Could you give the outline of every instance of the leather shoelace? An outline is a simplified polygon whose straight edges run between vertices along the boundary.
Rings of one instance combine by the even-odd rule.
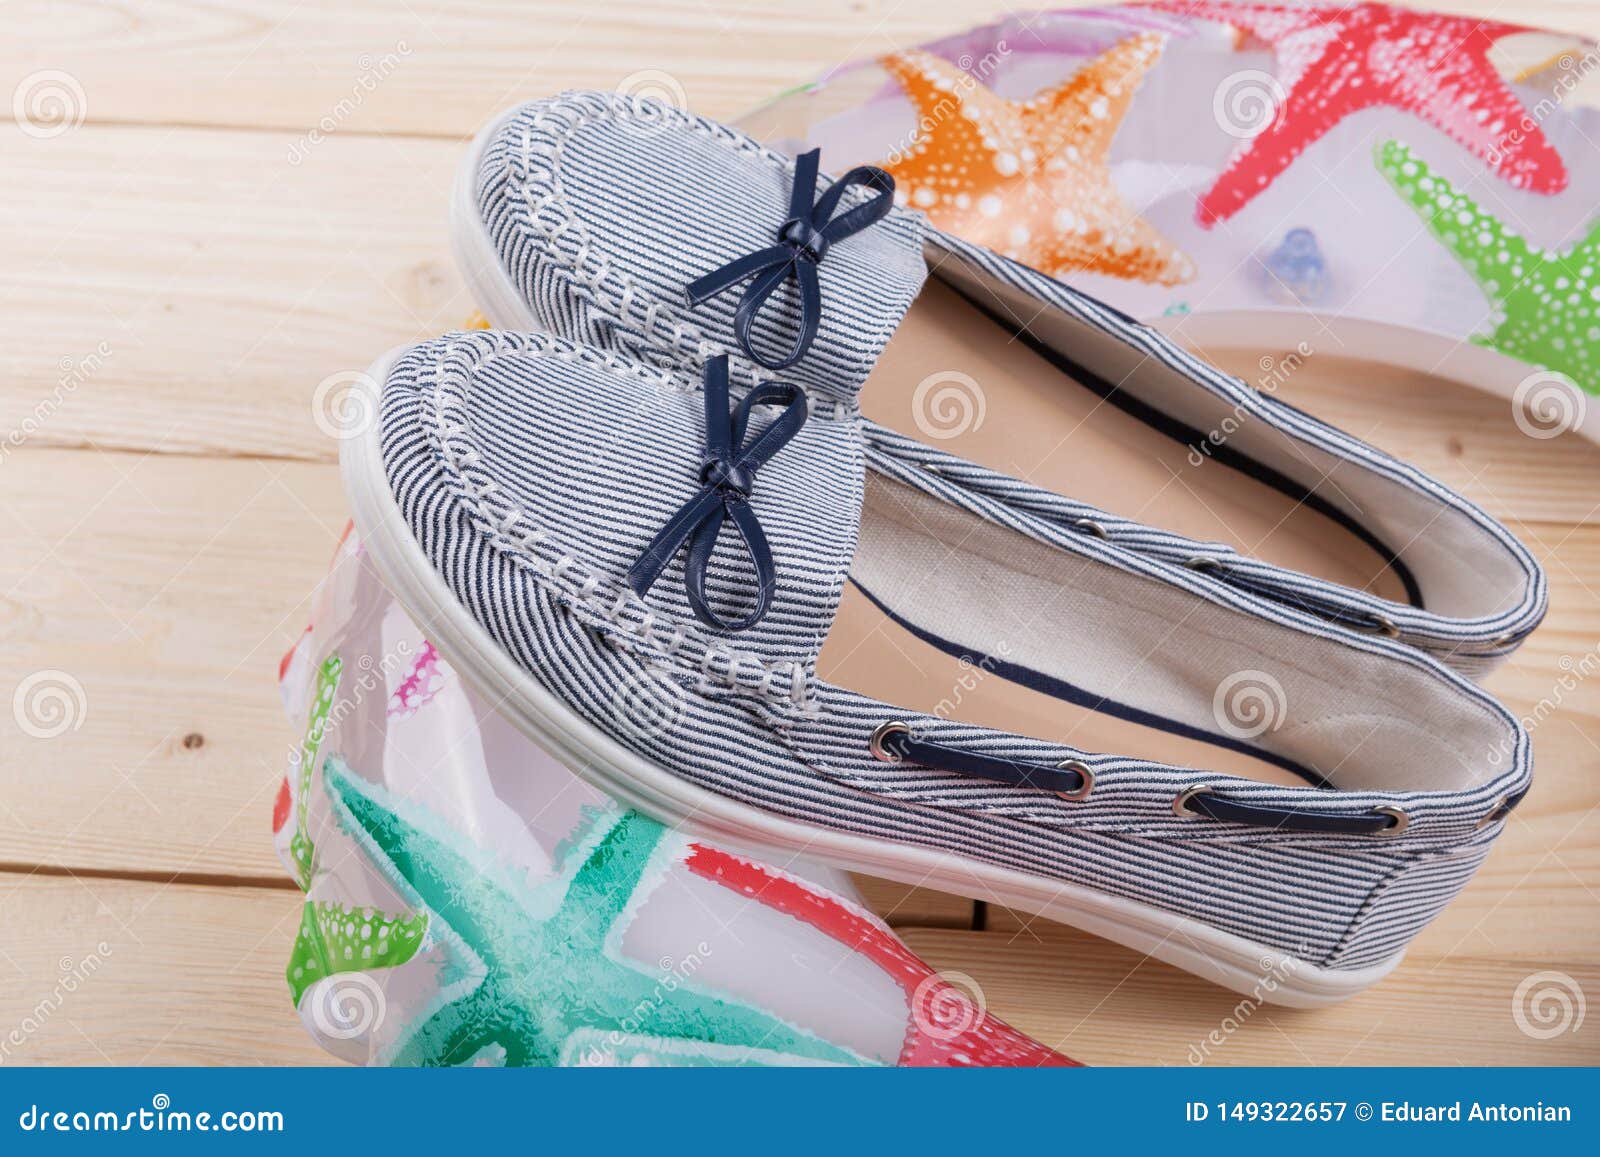
[[[690,605],[697,618],[712,628],[734,632],[752,627],[768,612],[777,579],[771,549],[748,500],[753,490],[757,471],[803,428],[808,412],[805,396],[797,387],[769,382],[752,389],[730,414],[728,358],[720,355],[707,361],[703,373],[706,426],[700,491],[684,503],[657,534],[628,573],[629,586],[641,597],[648,592],[686,541],[685,585]],[[751,613],[733,623],[719,617],[708,603],[705,584],[708,564],[725,520],[734,523],[757,575],[756,603]],[[781,406],[783,411],[748,443],[744,441],[752,409],[762,405]]]
[[[746,356],[770,370],[788,368],[804,356],[816,335],[820,323],[821,303],[817,267],[833,243],[861,231],[886,216],[893,204],[894,181],[889,174],[873,166],[860,166],[846,173],[812,202],[818,177],[820,150],[813,150],[797,157],[788,218],[778,230],[778,243],[733,261],[689,284],[687,291],[689,302],[696,306],[738,284],[752,278],[735,313],[734,333]],[[800,291],[800,329],[786,356],[772,361],[754,349],[751,334],[755,318],[777,287],[792,277]],[[847,189],[857,185],[878,190],[878,195],[834,217],[834,212]]]
[[[1396,811],[1374,809],[1364,813],[1338,813],[1270,807],[1231,800],[1210,790],[1190,789],[1177,812],[1207,817],[1221,822],[1251,825],[1286,831],[1355,835],[1393,835],[1408,822]]]
[[[1071,800],[1087,799],[1095,782],[1090,768],[1074,759],[1056,765],[1013,760],[916,738],[907,724],[895,722],[878,727],[868,745],[874,757],[890,763],[910,762],[942,770],[1022,787],[1049,791]],[[1397,836],[1410,822],[1399,808],[1373,808],[1359,814],[1273,807],[1234,801],[1203,784],[1186,790],[1174,802],[1174,812],[1180,816],[1209,818],[1223,822],[1265,827],[1279,831],[1378,836]],[[1503,800],[1484,823],[1504,818],[1519,800]]]
[[[1092,786],[1092,775],[1084,765],[1071,760],[1062,766],[1014,760],[978,752],[974,752],[917,738],[906,725],[889,724],[878,729],[872,745],[873,754],[885,762],[910,762],[984,779],[1053,792],[1071,798],[1082,798]]]

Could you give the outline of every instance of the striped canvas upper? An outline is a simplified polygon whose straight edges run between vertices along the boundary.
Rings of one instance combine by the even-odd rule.
[[[703,419],[697,380],[551,337],[493,332],[449,335],[401,355],[382,388],[381,441],[387,479],[416,540],[463,610],[538,684],[599,730],[666,772],[770,812],[823,826],[949,852],[1158,906],[1331,967],[1356,968],[1392,957],[1465,881],[1504,822],[1481,823],[1501,801],[1528,786],[1528,737],[1485,693],[1411,648],[1334,629],[1306,613],[1213,582],[1106,539],[1064,532],[1057,521],[921,469],[864,483],[859,419],[846,415],[814,421],[760,472],[750,501],[771,540],[781,579],[773,612],[752,630],[730,636],[699,625],[680,591],[681,563],[642,600],[626,588],[625,571],[667,516],[697,489]],[[1132,641],[1141,655],[1133,704],[1197,726],[1213,712],[1211,665],[1247,656],[1282,682],[1290,709],[1282,726],[1261,737],[1262,750],[1330,776],[1341,791],[1292,788],[1063,745],[899,707],[817,678],[816,664],[846,574],[975,655],[1008,630],[1009,599],[1048,592],[1063,614],[1031,622],[1014,656],[1061,680],[1120,674],[1103,656]],[[868,737],[886,720],[903,720],[932,740],[1009,759],[1051,764],[1078,758],[1095,772],[1094,793],[1082,801],[870,756]],[[1197,782],[1259,806],[1360,813],[1380,804],[1405,808],[1411,822],[1397,838],[1300,833],[1175,815],[1173,798]],[[712,569],[712,595],[735,605],[752,577],[737,550],[719,550]],[[938,599],[929,600],[922,557],[940,557]],[[1074,646],[1057,645],[1049,632],[1070,629]]]
[[[429,428],[415,433],[435,437],[452,486],[496,543],[570,595],[570,611],[592,626],[635,641],[645,656],[687,662],[708,685],[721,691],[757,689],[760,697],[784,704],[800,697],[823,626],[832,619],[855,546],[864,469],[856,417],[813,416],[783,451],[761,468],[751,501],[777,561],[776,594],[759,630],[732,635],[712,632],[696,620],[686,599],[682,551],[642,600],[622,580],[653,534],[698,487],[706,422],[698,382],[581,346],[505,336],[446,339],[431,347]],[[708,570],[708,600],[731,619],[746,613],[755,576],[729,529]]]
[[[520,290],[552,332],[586,343],[622,349],[642,359],[697,366],[712,352],[729,348],[739,292],[730,292],[691,309],[684,295],[687,284],[732,259],[771,246],[788,212],[793,163],[734,130],[660,104],[601,93],[575,93],[530,105],[492,140],[483,164],[479,196],[497,250]],[[833,247],[818,268],[824,306],[817,338],[803,360],[784,373],[784,379],[804,386],[814,397],[852,399],[927,276],[921,253],[925,223],[919,215],[900,213]],[[757,348],[786,349],[795,328],[800,304],[793,283],[780,287],[757,317],[753,333]],[[852,189],[843,206],[859,202],[865,194]],[[735,373],[756,369],[745,362]]]
[[[1399,603],[1095,511],[1025,482],[957,462],[955,473],[1028,511],[1077,509],[1075,521],[1118,528],[1119,541],[1163,560],[1206,564],[1209,582],[1246,589],[1346,626],[1390,632],[1466,673],[1480,675],[1517,646],[1540,621],[1546,606],[1545,578],[1524,547],[1477,507],[1431,478],[1200,361],[1149,328],[1055,280],[928,226],[920,214],[896,209],[882,222],[834,246],[820,266],[822,309],[819,337],[805,358],[783,377],[805,386],[815,401],[849,405],[926,277],[928,267],[976,300],[1016,318],[1028,335],[1112,381],[1118,395],[1152,405],[1198,439],[1218,427],[1261,468],[1286,478],[1398,555],[1416,580],[1421,606]],[[770,377],[739,355],[731,333],[737,290],[688,309],[684,288],[699,275],[770,244],[786,213],[793,164],[734,129],[648,100],[579,91],[528,104],[506,119],[485,150],[476,187],[478,210],[508,277],[548,331],[662,367],[695,369],[712,353],[734,352],[735,381]],[[797,302],[789,285],[757,316],[756,345],[784,347],[796,328]],[[869,424],[868,465],[890,470],[891,445],[903,456],[911,446]]]
[[[1415,578],[1424,606],[1399,603],[1270,564],[1213,543],[1189,556],[1209,560],[1208,573],[1315,613],[1331,607],[1347,617],[1392,625],[1398,636],[1467,674],[1483,675],[1518,646],[1542,622],[1548,599],[1545,575],[1524,546],[1505,527],[1461,495],[1408,464],[1209,365],[1159,333],[1059,281],[984,248],[940,232],[930,239],[942,277],[986,295],[1050,343],[1067,347],[1078,359],[1111,376],[1122,392],[1189,426],[1199,437],[1214,424],[1232,420],[1228,442],[1268,468],[1309,486],[1316,499],[1396,552]],[[1015,501],[1047,505],[1053,498],[1039,487],[991,473],[990,483],[1010,487]],[[1179,536],[1169,536],[1165,553],[1192,547]]]

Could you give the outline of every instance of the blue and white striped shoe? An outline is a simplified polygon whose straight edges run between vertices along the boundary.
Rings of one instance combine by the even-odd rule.
[[[571,93],[508,110],[480,135],[462,167],[452,205],[452,243],[481,308],[499,327],[544,330],[657,365],[695,370],[709,355],[734,352],[736,385],[783,375],[819,398],[864,408],[869,466],[897,479],[914,470],[938,470],[948,484],[1067,528],[1203,571],[1216,586],[1244,590],[1350,628],[1400,639],[1473,676],[1484,673],[1538,625],[1547,604],[1544,576],[1525,548],[1476,506],[1418,471],[1276,399],[1271,392],[1314,352],[1294,351],[1275,365],[1268,390],[1256,390],[1218,371],[1116,310],[997,254],[931,228],[920,214],[889,208],[891,181],[876,170],[859,168],[834,185],[817,176],[815,153],[792,162],[733,129],[650,101],[596,93]]]
[[[1061,521],[940,470],[868,471],[849,380],[730,390],[721,357],[690,376],[544,334],[475,331],[401,350],[373,368],[375,427],[342,443],[344,481],[362,539],[379,570],[444,655],[514,723],[603,790],[662,819],[719,838],[786,849],[866,872],[975,896],[1067,921],[1261,998],[1309,1006],[1350,996],[1394,968],[1407,944],[1468,880],[1531,782],[1529,740],[1514,718],[1475,685],[1415,649],[1356,632]]]

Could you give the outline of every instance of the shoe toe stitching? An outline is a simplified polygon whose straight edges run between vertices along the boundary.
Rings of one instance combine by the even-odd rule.
[[[752,696],[788,711],[803,705],[810,688],[804,669],[791,660],[772,661],[729,646],[705,634],[696,624],[684,623],[649,607],[631,590],[604,577],[581,553],[561,543],[557,535],[484,473],[466,407],[473,375],[498,357],[533,355],[641,377],[653,384],[683,388],[674,375],[605,352],[537,334],[474,333],[454,336],[413,351],[423,362],[414,387],[433,453],[476,530],[586,625],[609,633],[619,643],[720,688],[723,692]],[[468,366],[446,367],[443,351],[468,359]],[[796,700],[795,688],[805,688]]]

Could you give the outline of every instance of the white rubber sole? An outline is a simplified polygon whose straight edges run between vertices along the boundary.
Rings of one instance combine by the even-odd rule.
[[[357,529],[381,576],[447,660],[516,726],[581,777],[623,803],[696,836],[795,853],[831,866],[989,901],[1064,922],[1263,1001],[1301,1007],[1323,1006],[1355,995],[1391,972],[1404,954],[1359,970],[1328,970],[1275,949],[1148,905],[1002,868],[961,855],[877,840],[775,816],[691,784],[638,756],[590,724],[521,669],[459,604],[410,532],[388,486],[383,467],[377,423],[342,443],[340,472]],[[397,354],[390,354],[371,369],[370,378],[380,391]],[[493,308],[493,300],[479,298],[480,307]]]

